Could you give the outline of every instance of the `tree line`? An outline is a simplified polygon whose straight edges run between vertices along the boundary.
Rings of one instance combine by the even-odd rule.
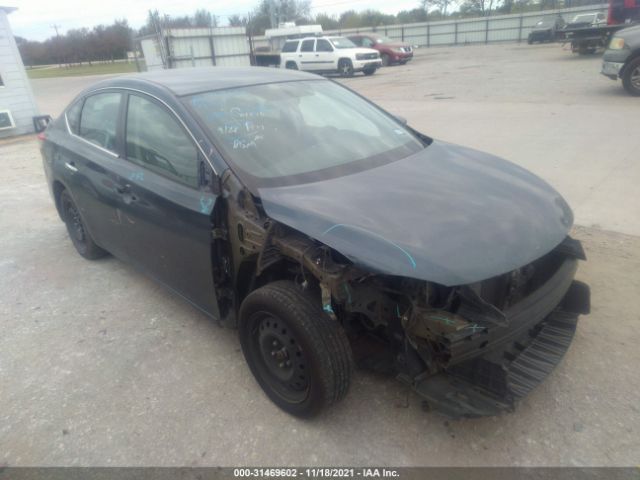
[[[162,16],[156,11],[151,11],[145,24],[141,28],[136,30],[130,27],[126,19],[114,21],[112,25],[99,25],[92,28],[71,29],[64,34],[57,34],[44,41],[34,41],[15,36],[24,64],[28,66],[53,64],[66,65],[120,60],[127,58],[127,52],[134,50],[134,38],[155,33],[155,28],[159,23],[165,27],[181,28],[190,27],[205,27],[216,26],[217,22],[215,15],[205,10],[197,10],[194,14],[174,17]]]
[[[299,25],[310,24],[321,24],[324,30],[375,27],[388,25],[443,20],[449,18],[460,18],[547,10],[566,7],[601,3],[601,0],[420,0],[420,4],[414,9],[401,11],[394,15],[370,9],[362,11],[349,10],[337,15],[312,12],[311,0],[261,0],[254,10],[244,15],[230,15],[224,22],[224,17],[218,17],[213,13],[203,9],[197,10],[191,15],[175,16],[162,15],[157,10],[149,12],[146,23],[137,30],[131,28],[125,19],[115,21],[110,25],[99,25],[92,28],[71,29],[65,34],[53,36],[42,42],[15,37],[25,65],[68,64],[78,64],[123,59],[127,57],[127,52],[134,50],[134,38],[156,33],[159,29],[197,27],[214,27],[219,25],[244,26],[250,35],[263,35],[265,30],[284,22],[294,22]]]

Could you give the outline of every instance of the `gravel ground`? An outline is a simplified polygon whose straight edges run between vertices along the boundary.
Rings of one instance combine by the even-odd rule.
[[[0,323],[0,465],[359,465],[497,466],[502,465],[637,465],[640,454],[639,312],[640,308],[640,217],[637,185],[640,175],[634,161],[640,139],[629,134],[638,101],[623,95],[621,87],[597,75],[598,59],[573,57],[555,45],[528,48],[512,45],[424,50],[412,65],[383,70],[372,77],[347,79],[345,83],[409,119],[411,124],[439,138],[478,147],[505,156],[543,176],[565,195],[576,211],[575,236],[583,241],[588,257],[577,276],[592,287],[592,314],[581,318],[574,343],[560,366],[511,415],[454,422],[421,410],[419,398],[394,380],[357,371],[348,398],[315,421],[299,421],[281,412],[264,397],[245,364],[234,331],[219,328],[194,309],[117,259],[86,262],[75,253],[47,192],[36,140],[30,137],[0,142],[0,227]],[[60,85],[33,82],[38,100],[55,108]],[[73,87],[78,89],[96,79],[74,80]]]

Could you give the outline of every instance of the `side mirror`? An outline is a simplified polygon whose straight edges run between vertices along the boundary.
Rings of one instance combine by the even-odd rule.
[[[50,122],[51,124],[52,118],[50,115],[42,115],[40,116],[34,116],[33,118],[33,122],[34,128],[37,134],[38,133],[43,132],[47,127]]]
[[[408,122],[406,118],[403,117],[398,115],[394,115],[395,119],[401,124],[406,126]]]

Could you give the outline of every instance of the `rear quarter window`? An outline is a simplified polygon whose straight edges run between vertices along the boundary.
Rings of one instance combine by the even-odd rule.
[[[291,42],[286,42],[283,47],[282,49],[282,53],[293,52],[297,51],[297,49],[299,42],[297,41],[293,41]]]
[[[87,97],[83,105],[80,121],[79,136],[94,144],[111,151],[115,151],[117,147],[116,140],[118,116],[122,94],[115,92],[97,94]]]
[[[66,117],[68,124],[69,128],[74,135],[79,135],[80,120],[80,116],[82,108],[83,100],[78,100],[73,104],[69,107],[66,113]]]

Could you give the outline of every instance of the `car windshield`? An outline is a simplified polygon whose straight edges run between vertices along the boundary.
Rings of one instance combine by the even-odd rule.
[[[334,37],[330,39],[331,42],[336,48],[340,49],[351,48],[357,48],[357,47],[352,41],[347,38],[343,37]]]
[[[221,152],[240,176],[248,175],[255,185],[279,185],[301,183],[331,178],[404,158],[424,148],[424,144],[392,117],[347,89],[328,80],[312,80],[268,84],[199,93],[188,98],[188,103],[207,127]]]

